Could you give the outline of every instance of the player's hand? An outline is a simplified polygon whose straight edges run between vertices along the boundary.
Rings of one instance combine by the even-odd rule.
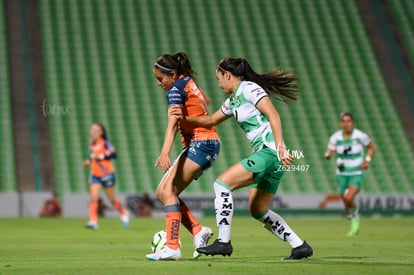
[[[171,165],[171,161],[168,155],[160,155],[157,159],[155,163],[155,166],[160,168],[164,173],[167,172]]]
[[[182,120],[184,119],[182,110],[182,106],[178,105],[173,105],[175,106],[170,106],[168,109],[168,115],[171,116],[175,117],[178,120]]]
[[[362,168],[365,170],[367,170],[369,166],[369,162],[365,160],[364,160],[362,164]]]
[[[288,168],[289,167],[293,164],[294,160],[293,156],[291,155],[290,154],[288,150],[284,147],[279,147],[277,150],[278,155],[279,159],[284,166]]]
[[[83,161],[82,166],[84,168],[86,168],[89,164],[90,166],[90,161],[91,160],[87,159]]]

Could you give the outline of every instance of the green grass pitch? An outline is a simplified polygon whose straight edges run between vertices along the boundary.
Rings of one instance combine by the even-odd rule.
[[[286,217],[287,222],[301,237],[309,242],[314,248],[314,255],[310,258],[298,261],[281,261],[282,257],[290,253],[290,246],[267,232],[259,223],[251,218],[235,216],[232,233],[233,253],[231,257],[213,256],[204,256],[197,260],[191,260],[193,250],[192,239],[189,233],[182,228],[181,234],[182,250],[182,257],[179,261],[163,262],[152,262],[145,259],[145,255],[150,252],[150,244],[153,234],[164,227],[164,220],[160,218],[133,218],[128,229],[122,228],[120,220],[113,218],[100,219],[100,230],[92,231],[84,228],[85,219],[54,218],[42,219],[0,219],[0,274],[377,274],[414,274],[414,217],[396,218],[376,218],[364,217],[361,221],[361,233],[355,237],[347,237],[348,223],[346,219],[341,217]],[[214,217],[201,218],[202,223],[211,227],[217,235]]]

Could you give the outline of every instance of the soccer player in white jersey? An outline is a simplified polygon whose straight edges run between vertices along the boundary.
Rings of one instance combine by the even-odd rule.
[[[231,243],[231,227],[234,208],[232,193],[234,190],[249,186],[249,209],[252,216],[264,225],[269,232],[283,241],[287,241],[292,248],[291,254],[283,259],[289,260],[306,258],[314,254],[311,246],[301,239],[278,214],[270,209],[270,204],[277,190],[285,169],[281,169],[282,165],[287,167],[293,163],[293,158],[287,150],[283,139],[281,119],[270,98],[271,94],[281,101],[296,100],[299,93],[296,76],[278,69],[262,74],[255,73],[245,58],[225,58],[217,65],[216,76],[220,88],[229,96],[220,109],[211,115],[192,117],[179,117],[182,119],[195,124],[207,127],[219,124],[232,116],[243,130],[252,147],[252,155],[235,164],[223,172],[216,180],[214,184],[215,197],[216,219],[219,230],[218,239],[211,245],[198,248],[198,252],[208,255],[231,255],[233,251]],[[175,111],[177,116],[182,116],[182,112],[177,108],[170,111]]]
[[[328,149],[324,157],[329,160],[333,155],[337,155],[336,164],[337,162],[336,177],[339,188],[339,193],[343,201],[345,208],[345,212],[351,222],[351,228],[347,236],[353,236],[358,234],[360,225],[359,214],[359,209],[354,200],[355,197],[360,191],[364,176],[364,170],[368,169],[370,163],[375,151],[375,147],[370,138],[367,134],[354,127],[354,116],[349,112],[345,112],[340,114],[340,125],[342,129],[337,131],[329,138]],[[367,155],[364,159],[364,148],[368,148]]]

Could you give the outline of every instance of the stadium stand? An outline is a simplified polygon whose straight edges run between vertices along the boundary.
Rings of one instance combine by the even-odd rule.
[[[397,0],[393,1],[388,1],[391,6],[393,12],[396,19],[401,32],[403,36],[403,41],[407,49],[408,49],[411,60],[414,62],[414,12],[413,14],[414,6],[414,2],[412,1]]]
[[[7,48],[6,37],[4,1],[0,1],[0,73],[0,124],[0,188],[0,192],[16,191],[16,173],[15,168],[14,147],[12,123],[10,93],[8,67]]]
[[[414,191],[413,150],[405,134],[371,48],[354,1],[300,0],[280,0],[276,6],[271,0],[257,2],[248,0],[210,1],[195,0],[165,1],[157,0],[123,1],[63,1],[43,0],[41,6],[48,103],[70,107],[70,116],[50,116],[57,181],[62,191],[78,192],[87,190],[87,171],[81,169],[81,162],[87,155],[88,132],[91,124],[96,121],[104,123],[118,152],[116,164],[119,191],[124,192],[153,192],[162,175],[153,165],[161,149],[166,121],[166,105],[162,89],[157,87],[152,72],[153,61],[164,52],[186,51],[189,55],[200,85],[212,99],[210,111],[218,109],[225,97],[217,86],[214,73],[217,62],[224,56],[241,56],[247,58],[255,69],[264,72],[278,65],[285,69],[293,69],[300,79],[301,91],[300,100],[288,106],[275,102],[283,118],[285,140],[290,149],[303,152],[304,158],[297,160],[297,164],[310,169],[305,172],[288,172],[280,187],[282,193],[327,193],[337,191],[334,175],[335,163],[323,159],[328,137],[339,128],[338,121],[339,113],[345,110],[353,112],[357,120],[357,126],[369,134],[377,146],[377,152],[365,182],[364,193],[408,193]],[[211,185],[217,175],[227,167],[250,153],[250,149],[240,129],[231,121],[217,127],[222,140],[222,151],[218,161],[197,183],[191,185],[186,192],[195,194],[212,192]],[[178,139],[171,156],[177,155],[180,150]]]

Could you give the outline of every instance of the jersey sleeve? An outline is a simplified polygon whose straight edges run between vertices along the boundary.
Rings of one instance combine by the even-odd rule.
[[[361,137],[360,139],[362,144],[365,146],[367,146],[371,141],[370,137],[367,134],[362,132]]]
[[[247,101],[248,101],[255,106],[261,99],[267,96],[268,96],[264,89],[258,85],[253,83],[247,85],[247,89],[244,89],[243,94]]]
[[[224,114],[228,116],[233,116],[233,113],[230,107],[230,100],[228,97],[223,104],[222,103],[221,109]]]
[[[167,102],[169,106],[176,105],[184,105],[186,99],[186,95],[184,91],[181,90],[175,86],[174,86],[167,92],[166,96]]]
[[[116,157],[116,152],[114,147],[110,141],[106,140],[105,143],[105,159],[115,159]]]

